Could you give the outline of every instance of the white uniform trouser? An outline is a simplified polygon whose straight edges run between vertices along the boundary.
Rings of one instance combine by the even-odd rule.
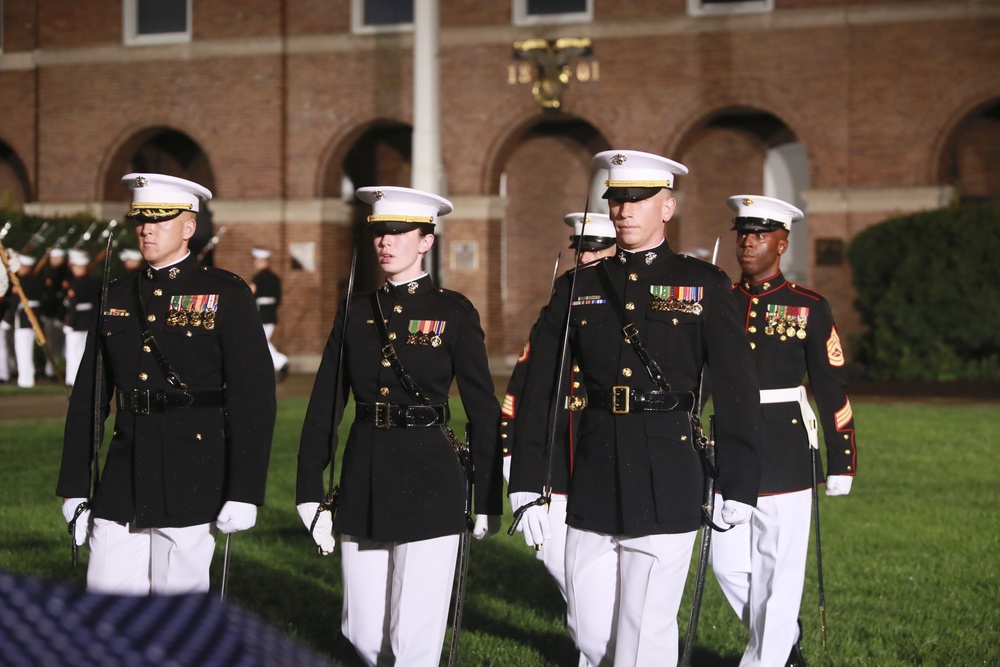
[[[565,494],[557,494],[553,493],[548,506],[548,515],[552,536],[546,539],[536,553],[536,557],[543,562],[544,566],[556,583],[564,600],[567,600],[566,579],[565,552],[567,531],[566,514],[568,498]],[[600,603],[608,609],[612,609],[615,602],[613,589],[607,599]],[[608,572],[602,575],[613,580],[617,574],[617,566],[611,562]],[[590,663],[581,651],[578,667],[589,667]],[[606,643],[610,635],[611,625],[609,613],[609,620],[603,642]]]
[[[209,588],[209,570],[215,547],[215,535],[214,524],[201,524],[189,527],[136,529],[129,525],[97,518],[94,522],[89,541],[90,555],[87,576],[87,588],[90,592],[120,595],[177,594],[208,592]]]
[[[5,324],[0,327],[0,381],[6,382],[10,380],[11,374],[11,357],[10,353],[12,342],[12,336],[10,327]]]
[[[341,535],[341,559],[344,590],[343,597],[342,631],[367,665],[394,665],[398,667],[436,667],[440,661],[453,585],[460,536],[452,535],[411,542],[379,542],[347,535]]]
[[[35,333],[33,328],[15,328],[14,335],[14,344],[18,376],[17,381],[18,387],[29,388],[35,385],[35,370],[34,355]]]
[[[565,601],[567,597],[566,586],[565,552],[567,528],[566,521],[567,495],[553,493],[548,506],[548,515],[552,536],[545,539],[544,543],[536,553],[536,558],[541,561],[557,585]]]
[[[288,363],[288,357],[282,353],[278,351],[271,341],[271,338],[275,329],[275,324],[271,323],[265,323],[263,326],[274,368],[276,371],[281,369],[284,365]]]
[[[65,359],[66,363],[65,382],[67,386],[73,386],[81,363],[87,341],[88,331],[79,331],[73,330],[67,327],[65,330]]]
[[[677,616],[690,563],[696,532],[656,535],[632,538],[611,536],[570,527],[567,532],[566,565],[569,629],[578,647],[592,665],[608,664],[604,660],[613,655],[615,666],[656,665],[676,666],[678,655],[678,633]],[[607,605],[607,599],[615,599],[617,604]],[[611,640],[606,639],[609,626],[611,630]]]
[[[715,576],[729,602],[750,632],[749,642],[739,667],[765,667],[784,665],[798,636],[798,618],[804,583],[810,527],[811,489],[801,491],[760,497],[748,523],[735,526],[727,532],[714,534],[711,546],[711,562]],[[721,525],[721,501],[716,501],[714,520]]]

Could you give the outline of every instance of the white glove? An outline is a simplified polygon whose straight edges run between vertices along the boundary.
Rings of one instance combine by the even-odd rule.
[[[5,331],[11,329],[11,324],[5,320],[1,320],[3,321],[0,321],[0,330],[4,330]]]
[[[524,512],[516,528],[517,532],[523,533],[526,544],[533,547],[540,547],[548,539],[552,537],[551,528],[546,505],[532,505],[542,495],[531,492],[514,492],[509,494],[512,511],[516,512],[525,505],[531,505]]]
[[[512,458],[510,454],[502,457],[502,467],[503,477],[505,482],[509,484],[511,465]]]
[[[319,549],[320,554],[325,556],[331,554],[335,547],[335,541],[332,533],[333,529],[332,513],[328,510],[324,510],[318,517],[312,537]],[[307,530],[310,530],[319,506],[319,502],[305,502],[297,505],[298,513]]]
[[[254,526],[256,521],[257,509],[256,505],[237,501],[227,501],[223,506],[217,517],[216,522],[217,529],[221,532],[227,534],[246,530]]]
[[[90,509],[84,509],[77,519],[75,527],[74,540],[75,544],[79,546],[84,546],[87,541],[89,531],[90,517],[91,512]],[[62,513],[67,523],[72,521],[77,508],[82,503],[87,502],[87,498],[69,498],[64,501],[62,505]]]
[[[829,475],[826,481],[826,495],[831,496],[845,496],[849,494],[852,487],[853,477],[841,475]]]
[[[74,331],[73,327],[66,325],[65,324],[62,328],[63,333],[65,334],[69,334],[74,332]]]
[[[724,522],[729,525],[739,525],[748,522],[751,516],[753,508],[749,505],[735,500],[724,500],[721,511],[721,515]]]
[[[473,535],[476,539],[482,540],[490,537],[499,532],[502,517],[495,515],[478,514],[476,517]]]

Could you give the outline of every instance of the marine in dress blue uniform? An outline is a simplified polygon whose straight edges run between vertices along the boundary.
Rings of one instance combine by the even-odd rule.
[[[348,394],[353,394],[357,409],[344,450],[335,523],[332,528],[340,537],[344,586],[342,630],[366,664],[437,665],[440,660],[460,536],[466,529],[466,479],[457,455],[441,427],[447,424],[449,392],[455,380],[469,421],[469,441],[473,466],[476,537],[482,538],[498,529],[502,506],[502,479],[498,432],[500,407],[495,395],[479,315],[471,302],[460,293],[438,287],[421,268],[422,257],[432,247],[435,220],[453,209],[449,201],[434,194],[406,188],[384,186],[358,189],[357,198],[374,206],[367,229],[387,281],[375,291],[390,341],[403,368],[423,392],[426,404],[410,395],[384,355],[371,304],[372,292],[352,296],[347,321],[341,304],[316,377],[300,439],[296,501],[305,527],[311,528],[324,492],[324,471],[331,462],[331,439],[341,420]],[[334,550],[330,511],[322,511],[312,536],[324,553]]]
[[[87,337],[95,322],[101,289],[100,282],[89,273],[90,259],[88,253],[73,248],[69,252],[69,264],[71,273],[63,290],[65,302],[61,305],[62,317],[62,333],[64,337],[66,366],[65,381],[67,386],[72,388],[85,350]]]
[[[278,321],[278,312],[282,299],[282,282],[280,278],[270,267],[271,251],[264,248],[254,248],[251,252],[256,272],[250,283],[264,328],[274,369],[279,375],[279,380],[286,380],[289,370],[289,362],[288,357],[277,349],[271,340]]]
[[[797,621],[804,580],[810,528],[813,456],[810,448],[818,447],[817,422],[802,382],[807,374],[825,436],[828,466],[827,495],[847,495],[856,471],[855,429],[851,405],[846,393],[847,377],[841,343],[828,302],[816,292],[786,280],[780,270],[780,257],[787,249],[790,226],[804,217],[800,209],[778,199],[755,195],[734,195],[727,202],[735,211],[736,253],[744,275],[732,288],[751,344],[761,390],[762,427],[759,454],[761,473],[760,496],[750,522],[714,537],[711,556],[714,573],[731,605],[751,632],[740,666],[790,665],[804,667],[805,662],[798,645],[799,627]],[[824,480],[821,459],[816,456],[816,480]]]
[[[552,457],[551,499],[548,505],[549,526],[551,531],[536,553],[566,599],[565,556],[567,495],[572,468],[573,444],[576,438],[580,419],[573,414],[584,405],[585,390],[577,377],[580,368],[574,364],[568,364],[563,376],[568,384],[559,400],[560,405],[565,405],[570,409],[558,411]],[[579,265],[585,265],[615,253],[615,227],[606,214],[577,212],[564,215],[564,223],[573,228],[569,248],[577,252]],[[504,475],[508,482],[517,413],[524,391],[531,354],[531,343],[537,329],[536,325],[530,333],[509,379],[502,408],[501,439],[504,457]],[[607,633],[611,630],[611,613],[614,601],[614,590],[609,587],[607,600],[603,607],[608,613]],[[581,653],[580,667],[590,664]]]
[[[703,473],[699,456],[693,447],[691,413],[703,365],[708,364],[716,378],[717,443],[720,478],[726,485],[727,523],[745,521],[758,493],[756,446],[759,389],[753,371],[749,345],[726,274],[708,263],[673,253],[664,237],[664,223],[672,217],[677,203],[670,192],[676,175],[688,173],[685,166],[662,157],[637,151],[606,151],[595,156],[595,165],[609,170],[606,193],[619,251],[613,257],[579,269],[570,303],[571,276],[562,276],[538,323],[516,430],[510,485],[512,506],[523,507],[536,500],[544,485],[548,415],[564,325],[568,314],[570,353],[580,369],[579,378],[587,393],[587,406],[582,412],[569,489],[566,569],[570,632],[592,665],[614,657],[615,665],[674,664],[677,659],[677,616],[696,532],[701,523]],[[626,340],[621,320],[612,304],[617,297],[642,342],[664,377],[654,379],[633,345]],[[526,510],[519,528],[536,543],[543,542],[548,517],[541,506]],[[617,633],[610,643],[603,639],[604,612],[595,608],[610,584],[618,594],[614,617]],[[595,565],[609,559],[616,563],[617,579],[610,583],[592,575]],[[606,290],[600,272],[606,270],[613,292]]]
[[[212,197],[207,189],[191,181],[158,174],[128,174],[122,181],[134,194],[128,218],[135,226],[146,265],[140,272],[111,282],[101,316],[92,328],[70,401],[57,494],[65,498],[62,511],[69,522],[91,491],[91,475],[95,356],[100,345],[105,379],[99,397],[102,430],[113,399],[118,408],[99,486],[76,525],[76,542],[89,544],[88,589],[98,592],[132,594],[204,592],[209,586],[209,570],[216,532],[230,533],[251,528],[263,499],[276,410],[274,380],[263,331],[249,287],[234,273],[201,265],[186,246],[194,231],[198,203]],[[143,336],[146,327],[153,341]]]

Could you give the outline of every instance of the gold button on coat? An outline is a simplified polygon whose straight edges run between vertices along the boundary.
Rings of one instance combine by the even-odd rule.
[[[622,369],[622,375],[626,377],[631,377],[633,371],[629,368],[627,367]]]
[[[156,316],[152,314],[151,314],[147,316],[147,320],[150,322],[154,322],[156,320]]]
[[[139,374],[139,379],[142,381],[146,381],[148,378],[148,374],[147,374],[143,372]]]
[[[153,291],[154,296],[162,296],[163,292],[162,293],[162,289],[158,288]]]
[[[380,395],[384,397],[384,396],[388,396],[390,390],[386,387],[382,387],[379,391]]]

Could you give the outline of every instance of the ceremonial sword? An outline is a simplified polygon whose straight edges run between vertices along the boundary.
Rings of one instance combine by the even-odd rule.
[[[701,539],[694,591],[682,655],[679,663],[680,667],[689,667],[693,650],[706,578],[713,526],[715,483],[713,472],[715,464],[714,433],[715,414],[709,420],[709,437],[702,445],[704,452],[703,458],[706,462],[702,511],[703,515]],[[699,380],[699,386],[695,410],[700,414],[703,399],[704,381],[704,369]],[[720,239],[717,237],[712,257],[712,264],[716,265]],[[696,438],[700,434],[694,434]]]

